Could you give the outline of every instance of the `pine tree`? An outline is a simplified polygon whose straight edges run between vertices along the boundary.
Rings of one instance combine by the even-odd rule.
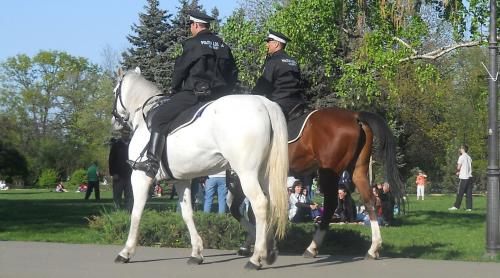
[[[182,48],[180,44],[184,41],[191,36],[190,30],[189,17],[188,13],[194,10],[204,12],[202,5],[198,4],[198,0],[191,0],[190,4],[188,0],[179,0],[180,7],[176,16],[172,21],[173,29],[173,33],[177,43],[179,43],[176,54],[180,54]]]
[[[219,17],[219,11],[216,6],[211,11],[211,16],[215,19],[211,24],[211,29],[214,34],[218,34],[220,30],[221,23],[221,19]]]
[[[168,14],[166,10],[159,9],[159,0],[147,0],[147,5],[144,6],[145,12],[139,14],[139,24],[134,24],[131,28],[136,35],[128,35],[127,38],[132,45],[126,52],[122,53],[123,59],[123,67],[130,69],[139,66],[144,76],[149,80],[153,82],[164,92],[170,92],[171,80],[174,62],[174,54],[176,39],[173,30],[174,30],[170,22],[172,14]]]

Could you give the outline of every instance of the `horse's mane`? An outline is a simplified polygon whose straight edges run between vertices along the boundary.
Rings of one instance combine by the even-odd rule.
[[[131,79],[131,83],[133,83],[135,87],[136,86],[142,86],[141,90],[151,92],[151,95],[159,94],[162,93],[160,89],[152,82],[148,80],[141,74],[133,70],[128,70],[125,74],[126,77]]]

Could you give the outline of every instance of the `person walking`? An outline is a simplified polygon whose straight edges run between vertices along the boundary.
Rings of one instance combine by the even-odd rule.
[[[221,39],[209,30],[210,22],[215,19],[201,12],[193,11],[189,13],[191,37],[184,42],[182,54],[176,59],[172,76],[172,90],[170,99],[156,108],[152,117],[150,141],[147,153],[147,160],[138,162],[128,160],[133,169],[143,171],[152,179],[156,176],[160,163],[160,156],[165,145],[165,135],[168,131],[171,123],[179,114],[202,101],[214,100],[223,96],[231,94],[236,84],[238,72],[234,58],[230,49]]]
[[[131,176],[132,170],[130,166],[127,162],[128,156],[128,151],[129,137],[130,133],[126,132],[121,132],[121,138],[112,140],[109,157],[109,170],[113,180],[112,188],[113,190],[113,200],[116,208],[121,209],[125,209],[129,212],[131,212],[133,205],[133,195],[131,181]]]
[[[460,152],[461,154],[458,160],[457,165],[456,174],[459,178],[459,183],[458,190],[455,203],[453,207],[449,208],[449,210],[457,210],[460,208],[464,192],[466,195],[466,210],[471,212],[472,208],[472,160],[468,153],[468,146],[464,144],[460,148]]]
[[[218,209],[218,214],[224,214],[226,211],[226,198],[228,191],[226,184],[226,170],[214,175],[210,175],[205,182],[204,212],[209,213],[211,212],[211,208],[215,194],[215,191],[217,191]]]
[[[100,200],[99,179],[99,172],[96,161],[93,161],[92,163],[87,170],[87,176],[88,186],[85,197],[85,200],[88,200],[93,190],[95,191],[95,197],[96,201]]]
[[[422,171],[420,169],[416,178],[417,194],[417,199],[418,201],[420,196],[421,200],[424,200],[424,196],[426,183],[427,175]]]
[[[305,107],[304,88],[304,83],[301,76],[301,72],[297,61],[285,52],[285,48],[290,39],[283,34],[270,29],[266,40],[267,44],[267,54],[262,75],[258,79],[255,86],[252,90],[254,94],[262,95],[279,104],[287,120],[291,120],[298,115],[300,115]]]

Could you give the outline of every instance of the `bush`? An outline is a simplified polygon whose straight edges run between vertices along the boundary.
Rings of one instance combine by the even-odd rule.
[[[186,248],[191,248],[189,233],[180,213],[171,212],[146,210],[143,215],[140,226],[138,244],[142,246],[152,246]],[[230,215],[209,214],[198,212],[193,215],[196,227],[203,241],[204,248],[221,249],[238,249],[244,241],[244,230],[236,220]],[[326,253],[339,253],[353,255],[362,255],[370,246],[370,231],[368,227],[353,225],[338,226],[327,233],[321,250]],[[124,244],[128,236],[130,216],[127,212],[121,211],[105,212],[100,216],[96,216],[90,219],[89,227],[99,232],[99,237],[104,244]],[[310,243],[316,228],[312,223],[304,223],[294,224],[288,223],[286,237],[278,243],[278,247],[281,252],[289,252],[300,253],[304,251]]]
[[[87,178],[86,171],[83,169],[76,169],[72,174],[69,181],[68,180],[67,187],[70,188],[74,188],[76,189],[80,184],[85,183],[87,182]]]
[[[38,185],[41,187],[45,187],[49,188],[51,187],[55,187],[56,184],[58,179],[58,173],[53,169],[44,169],[38,179]]]
[[[190,239],[188,230],[180,214],[173,212],[159,212],[150,210],[146,210],[142,215],[139,233],[138,245],[147,246],[178,247],[183,248],[191,247]],[[244,230],[236,220],[231,215],[227,214],[221,215],[198,212],[194,214],[194,220],[198,231],[203,240],[204,248],[223,249],[236,249],[244,240]],[[123,244],[127,238],[129,227],[130,215],[122,211],[110,212],[112,213],[105,212],[100,216],[92,217],[89,224],[91,228],[97,230],[100,234],[103,241],[109,244]]]

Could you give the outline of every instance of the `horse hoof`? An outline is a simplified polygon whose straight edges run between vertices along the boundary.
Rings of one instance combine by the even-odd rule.
[[[259,270],[263,267],[260,265],[256,265],[254,264],[250,261],[248,261],[244,268],[248,270]]]
[[[120,255],[119,255],[115,258],[114,262],[116,263],[120,263],[124,264],[129,262],[130,260],[130,258],[126,258]]]
[[[308,258],[315,258],[317,254],[310,252],[307,248],[303,254],[303,257]]]
[[[240,248],[237,252],[237,255],[240,256],[246,257],[250,256],[251,253],[249,248],[241,247]]]
[[[198,265],[202,264],[203,260],[201,257],[190,257],[187,262],[187,264],[192,265]]]
[[[271,265],[275,263],[277,259],[279,253],[277,249],[274,249],[269,251],[266,259],[266,263],[269,265]]]
[[[368,253],[365,255],[365,260],[377,260],[379,258],[378,253],[375,253],[375,255],[372,255]]]

